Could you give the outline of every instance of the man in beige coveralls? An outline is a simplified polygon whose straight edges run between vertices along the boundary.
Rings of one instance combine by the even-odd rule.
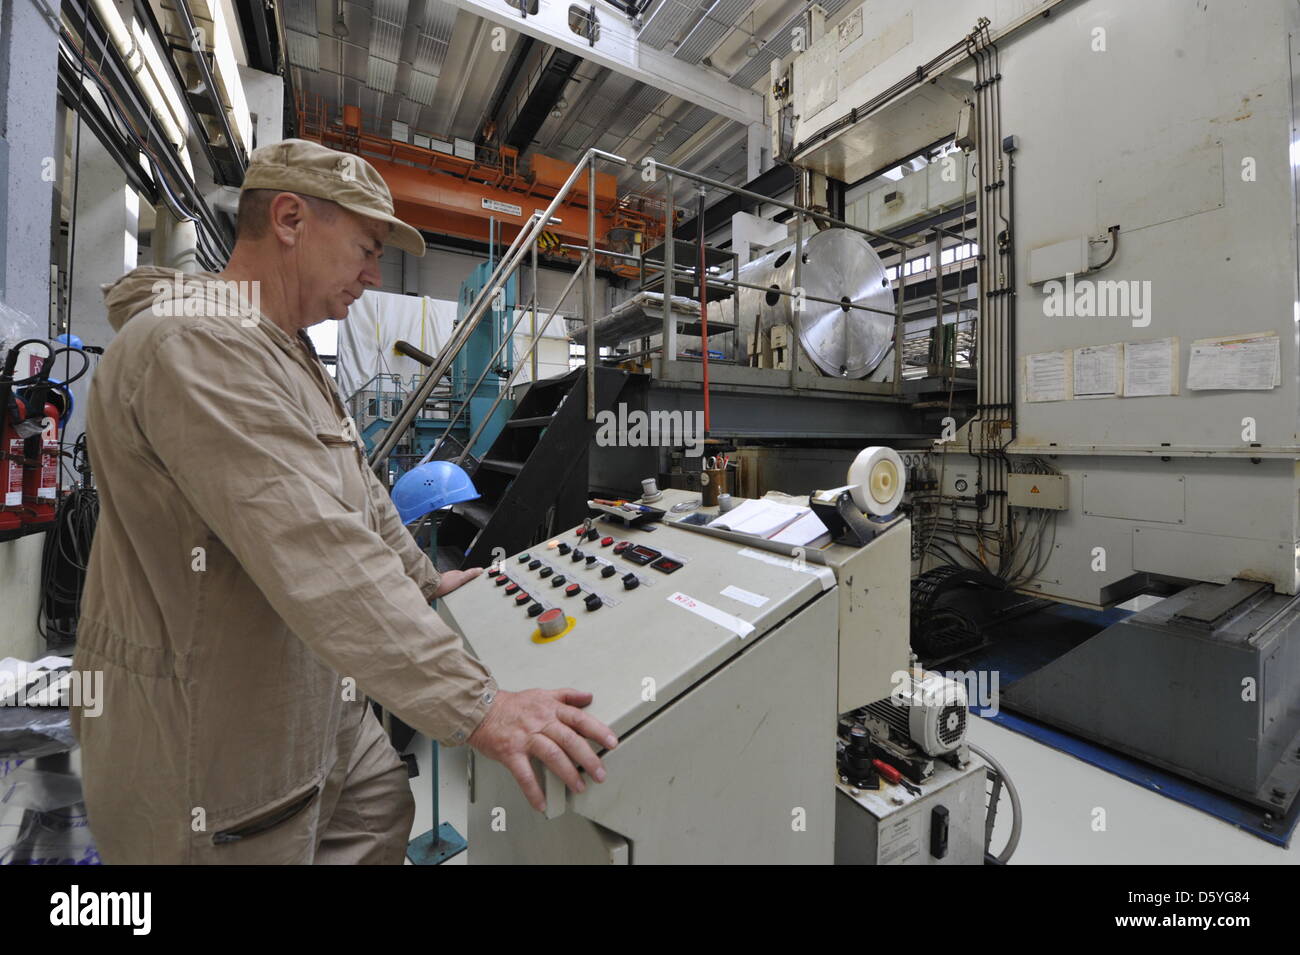
[[[544,804],[531,760],[540,760],[577,792],[606,771],[587,740],[609,749],[618,743],[609,728],[582,711],[592,697],[576,690],[506,692],[428,605],[481,571],[437,573],[404,527],[383,486],[367,466],[352,423],[302,329],[327,319],[342,319],[365,288],[380,285],[379,257],[385,243],[422,256],[420,234],[394,217],[390,192],[373,167],[359,157],[291,139],[254,152],[241,194],[237,243],[224,273],[185,276],[158,267],[136,269],[109,288],[105,300],[116,335],[95,375],[86,428],[102,504],[86,585],[75,666],[105,673],[101,715],[72,713],[82,747],[86,802],[92,834],[107,863],[401,863],[414,809],[405,770],[366,703],[368,694],[416,729],[446,744],[467,744],[510,768],[534,808]]]

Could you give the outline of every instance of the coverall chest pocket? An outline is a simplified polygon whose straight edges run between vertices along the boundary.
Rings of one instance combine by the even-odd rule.
[[[353,510],[363,514],[367,512],[367,495],[365,478],[362,470],[366,465],[361,449],[355,437],[348,434],[345,426],[318,423],[314,424],[317,439],[325,446],[334,465],[338,478],[337,492],[340,499]]]

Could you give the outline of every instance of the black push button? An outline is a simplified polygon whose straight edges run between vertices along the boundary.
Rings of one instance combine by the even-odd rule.
[[[549,577],[553,572],[553,568],[547,566],[541,568],[539,572],[539,576],[543,578]]]
[[[552,587],[558,587],[563,586],[566,582],[566,578],[562,575],[556,575],[551,581]]]

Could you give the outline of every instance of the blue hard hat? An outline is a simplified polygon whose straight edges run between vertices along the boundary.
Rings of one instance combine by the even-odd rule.
[[[466,472],[455,464],[445,461],[431,461],[417,466],[399,478],[392,490],[392,499],[403,522],[409,524],[433,511],[458,503],[481,497]]]

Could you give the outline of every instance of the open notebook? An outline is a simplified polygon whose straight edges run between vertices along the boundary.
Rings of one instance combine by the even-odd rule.
[[[786,504],[766,499],[752,499],[745,501],[733,509],[710,522],[709,526],[798,546],[806,546],[829,534],[828,528],[808,507]]]

